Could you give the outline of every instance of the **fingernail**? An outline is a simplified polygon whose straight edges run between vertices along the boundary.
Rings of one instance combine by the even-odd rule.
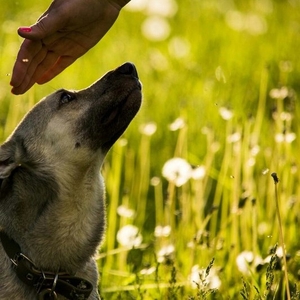
[[[28,33],[32,31],[31,27],[19,27],[19,30],[24,32]]]

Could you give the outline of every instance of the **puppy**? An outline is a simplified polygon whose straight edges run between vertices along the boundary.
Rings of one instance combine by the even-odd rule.
[[[98,273],[94,255],[103,238],[106,222],[104,195],[104,184],[99,170],[108,151],[125,130],[140,108],[141,102],[141,86],[135,66],[130,63],[126,63],[116,69],[107,73],[98,81],[84,90],[76,91],[59,90],[41,100],[23,119],[9,138],[0,147],[0,300],[66,299],[79,300],[100,298],[97,291]]]

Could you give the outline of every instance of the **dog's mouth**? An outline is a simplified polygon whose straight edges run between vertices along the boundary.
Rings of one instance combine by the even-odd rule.
[[[108,151],[110,148],[126,129],[140,108],[141,102],[141,84],[138,78],[137,70],[133,64],[129,63],[125,63],[114,71],[115,75],[120,77],[122,84],[119,84],[117,88],[114,88],[109,92],[110,98],[109,104],[99,121],[102,127],[101,136],[102,143],[101,147],[104,152]]]
[[[95,100],[91,101],[89,107],[83,115],[76,130],[80,135],[80,139],[87,142],[92,149],[101,149],[105,154],[115,142],[122,134],[128,126],[140,108],[142,96],[141,91],[141,86],[135,66],[130,63],[126,63],[114,70],[109,72],[90,87],[83,91],[84,99],[94,98]]]
[[[126,129],[138,111],[140,107],[141,103],[141,88],[138,84],[137,88],[133,89],[128,95],[119,102],[117,106],[112,108],[108,114],[102,119],[102,124],[106,130],[105,136],[104,140],[106,140],[101,147],[104,151],[108,151],[109,149],[122,134]]]
[[[118,123],[118,118],[123,115],[123,113],[132,109],[132,105],[137,105],[136,101],[140,98],[141,90],[141,86],[139,82],[136,87],[129,91],[127,95],[125,96],[120,100],[113,102],[112,105],[101,119],[101,123],[105,126],[109,126],[110,124],[114,124]]]

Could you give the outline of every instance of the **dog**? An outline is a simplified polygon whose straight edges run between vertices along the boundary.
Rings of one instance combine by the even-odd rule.
[[[100,299],[97,288],[98,280],[98,273],[94,257],[105,233],[106,223],[104,183],[99,170],[108,151],[125,130],[140,108],[141,102],[141,86],[135,66],[131,63],[126,63],[107,73],[88,88],[78,91],[59,90],[41,100],[23,119],[11,135],[0,147],[0,300],[64,299],[81,300]]]

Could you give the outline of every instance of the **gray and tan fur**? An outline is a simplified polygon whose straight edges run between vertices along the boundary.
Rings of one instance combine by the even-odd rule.
[[[100,299],[97,291],[98,275],[94,256],[105,232],[106,222],[103,181],[99,172],[106,154],[114,143],[124,131],[139,109],[141,102],[141,88],[135,68],[132,64],[126,63],[115,70],[109,72],[98,81],[86,89],[76,92],[59,90],[43,99],[28,113],[8,139],[0,147],[0,229],[19,244],[24,254],[31,259],[39,269],[55,272],[59,270],[81,277],[92,282],[94,289],[89,299]],[[12,268],[12,264],[0,243],[0,300],[30,300],[37,299],[36,291],[22,283],[16,276]],[[65,299],[60,295],[58,299]]]

